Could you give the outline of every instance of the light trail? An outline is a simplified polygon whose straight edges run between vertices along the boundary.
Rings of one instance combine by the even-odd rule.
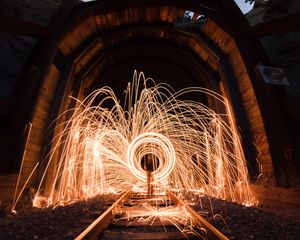
[[[206,236],[204,228],[199,229],[194,222],[195,220],[187,210],[184,206],[177,206],[175,207],[166,205],[166,206],[158,208],[150,205],[145,206],[140,206],[140,209],[137,211],[129,211],[126,217],[121,218],[117,220],[125,220],[136,219],[141,222],[147,223],[151,226],[158,218],[161,222],[163,227],[164,223],[169,223],[175,226],[187,239],[191,239],[187,236],[191,235],[199,237],[201,239],[207,239]]]
[[[141,161],[143,156],[147,154],[155,154],[158,158],[160,162],[159,166],[156,171],[153,172],[154,178],[154,183],[158,183],[161,182],[169,176],[173,169],[175,165],[176,157],[175,150],[170,140],[163,135],[158,133],[152,132],[147,132],[140,135],[133,140],[130,144],[128,148],[128,154],[127,158],[129,161],[130,169],[134,175],[142,181],[146,182],[145,170],[143,170]]]
[[[88,96],[73,109],[73,114],[69,121],[63,123],[65,129],[53,138],[55,145],[49,156],[49,161],[34,200],[34,205],[39,207],[64,204],[92,197],[99,194],[112,192],[117,193],[132,189],[138,189],[145,188],[146,174],[141,165],[142,157],[149,153],[155,154],[159,160],[159,166],[153,173],[156,189],[172,189],[176,191],[184,191],[188,190],[197,191],[216,197],[251,205],[253,200],[248,183],[248,173],[246,163],[238,134],[234,127],[231,111],[226,99],[210,90],[202,88],[188,88],[175,93],[168,84],[160,84],[156,85],[152,79],[145,79],[144,74],[135,72],[132,83],[129,83],[125,93],[125,102],[123,108],[112,90],[108,87],[104,87],[95,91]],[[191,93],[206,94],[223,104],[228,114],[219,115],[202,103],[189,100],[179,100],[183,96]],[[60,157],[51,181],[47,175],[48,168],[55,159],[58,154]],[[51,184],[50,190],[46,193],[42,186]],[[110,109],[106,107],[112,105]]]

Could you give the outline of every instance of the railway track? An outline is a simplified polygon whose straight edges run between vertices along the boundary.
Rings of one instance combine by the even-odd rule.
[[[149,197],[141,193],[136,193],[129,191],[121,195],[121,197],[108,209],[82,232],[75,240],[97,239],[114,240],[126,240],[131,239],[140,240],[161,239],[159,240],[176,239],[197,239],[220,240],[227,240],[229,239],[225,236],[199,215],[173,193],[169,190],[166,194]]]

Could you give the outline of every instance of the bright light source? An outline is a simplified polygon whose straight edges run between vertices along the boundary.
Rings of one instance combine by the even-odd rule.
[[[55,157],[60,153],[60,159],[55,167],[51,172],[53,179],[46,181],[47,168],[34,202],[35,206],[45,206],[63,204],[90,197],[103,193],[120,192],[130,189],[139,189],[146,186],[146,173],[141,166],[141,159],[145,154],[154,153],[159,159],[159,167],[153,172],[154,184],[160,189],[171,189],[178,191],[192,190],[203,192],[212,196],[229,199],[247,204],[251,203],[252,199],[248,184],[248,174],[246,164],[238,135],[233,126],[232,116],[226,99],[210,90],[202,88],[190,88],[174,93],[168,85],[164,84],[155,85],[153,79],[145,79],[144,74],[135,72],[132,83],[128,84],[126,91],[126,103],[124,108],[109,87],[104,87],[93,92],[82,102],[78,102],[78,107],[73,110],[74,114],[69,121],[65,123],[65,128],[54,139],[55,146],[50,154],[50,161],[57,161]],[[190,93],[206,94],[224,106],[228,114],[220,116],[200,102],[179,100],[180,97]],[[42,184],[50,184],[50,192],[44,193],[41,189]],[[114,103],[111,109],[105,108],[107,102]],[[223,119],[227,117],[228,125]],[[96,106],[95,99],[100,101]]]

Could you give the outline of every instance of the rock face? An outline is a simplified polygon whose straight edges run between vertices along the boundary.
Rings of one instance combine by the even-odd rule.
[[[252,10],[245,15],[247,19],[251,26],[254,26],[264,22],[264,17],[265,15],[267,2],[266,2],[263,0],[257,0]]]
[[[1,57],[0,62],[0,99],[6,99],[16,94],[16,89],[20,84],[19,80],[22,69],[37,39],[25,36],[2,33],[0,33],[0,53]],[[42,25],[47,25],[60,4],[62,0],[5,0],[1,2],[0,14],[14,16],[20,19]]]
[[[283,68],[287,76],[290,83],[290,86],[285,87],[285,91],[289,98],[293,101],[300,101],[300,82],[299,78],[300,74],[300,32],[295,32],[293,33],[289,33],[277,36],[273,36],[262,38],[260,40],[269,58],[270,64],[274,66]],[[300,1],[294,0],[280,0],[268,1],[258,0],[253,9],[246,16],[247,19],[252,26],[257,25],[261,23],[269,21],[290,15],[295,13],[300,12]]]
[[[300,100],[300,82],[299,78],[300,74],[300,32],[296,32],[292,33],[288,33],[283,35],[277,36],[273,36],[260,39],[261,42],[269,57],[271,65],[283,68],[285,72],[290,83],[290,85],[285,87],[286,92],[289,98],[296,100]]]
[[[277,36],[272,36],[265,38],[260,39],[260,40],[268,55],[271,65],[284,68],[285,72],[287,75],[291,84],[290,86],[286,88],[289,97],[294,98],[300,98],[300,82],[298,79],[300,72],[300,33],[298,32],[296,33],[288,33],[283,35]],[[252,11],[245,15],[251,26],[276,19],[300,12],[300,1],[296,0],[277,0],[271,1],[257,0],[257,1]]]
[[[296,13],[300,12],[300,1],[296,0],[268,0],[266,4],[266,13],[264,17],[265,21],[268,21],[274,19],[279,18]]]
[[[1,57],[0,62],[0,99],[5,99],[14,94],[14,91],[18,84],[18,82],[22,70],[22,66],[25,64],[26,60],[30,53],[37,39],[33,38],[24,36],[2,33],[0,33],[0,53]]]
[[[300,32],[292,32],[281,35],[266,37],[259,39],[268,56],[270,65],[273,66],[283,68],[290,84],[289,86],[284,86],[283,94],[281,94],[281,99],[279,99],[286,121],[293,143],[293,145],[287,154],[287,158],[295,159],[288,164],[288,170],[292,174],[290,184],[295,185],[299,184],[299,180],[293,177],[300,168],[299,156],[300,154],[300,139],[299,141],[300,129],[299,125],[300,119],[300,93]],[[290,15],[300,12],[300,1],[296,0],[275,0],[271,1],[257,0],[253,10],[246,15],[246,17],[252,27],[253,26],[269,21]]]
[[[254,7],[250,12],[246,14],[247,19],[249,22],[251,26],[256,25],[265,21],[268,21],[276,19],[300,12],[300,1],[296,0],[256,0],[255,3]]]
[[[15,16],[20,19],[44,25],[47,25],[53,15],[59,6],[61,4],[62,0],[4,0],[4,4],[3,2],[4,7],[2,11],[1,12],[8,15]]]

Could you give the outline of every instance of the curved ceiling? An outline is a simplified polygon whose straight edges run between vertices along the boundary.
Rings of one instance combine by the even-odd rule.
[[[43,138],[47,128],[47,123],[53,121],[66,110],[74,107],[68,96],[72,96],[81,99],[95,89],[105,85],[109,85],[120,94],[126,89],[127,82],[131,81],[134,69],[145,72],[146,77],[153,77],[155,81],[168,83],[176,90],[192,86],[206,87],[217,92],[225,91],[231,99],[236,98],[232,102],[234,110],[240,111],[237,115],[237,121],[243,130],[243,137],[248,138],[247,142],[251,142],[251,138],[242,108],[242,104],[235,81],[232,65],[237,63],[241,66],[237,74],[241,81],[251,84],[246,69],[234,40],[228,32],[234,28],[228,23],[228,17],[224,11],[225,6],[224,0],[182,1],[177,0],[171,1],[146,1],[111,0],[113,1],[98,1],[77,5],[65,18],[65,22],[60,24],[58,28],[53,30],[53,34],[43,42],[39,55],[35,60],[37,68],[41,71],[39,79],[41,88],[37,98],[37,105],[33,111],[32,120],[36,135],[41,135],[41,139],[31,139],[33,147],[40,146],[49,140]],[[224,29],[216,24],[205,32],[200,28],[192,32],[176,27],[174,23],[181,18],[186,8],[204,14],[219,23]],[[224,113],[224,109],[220,109],[208,96],[190,96],[188,97],[214,107],[216,111]],[[40,153],[33,150],[26,153],[37,162],[40,158]],[[34,114],[36,109],[44,109],[42,119]],[[224,85],[224,89],[219,88],[218,81]],[[229,62],[228,57],[232,57],[235,62]],[[46,92],[47,96],[42,95]]]

